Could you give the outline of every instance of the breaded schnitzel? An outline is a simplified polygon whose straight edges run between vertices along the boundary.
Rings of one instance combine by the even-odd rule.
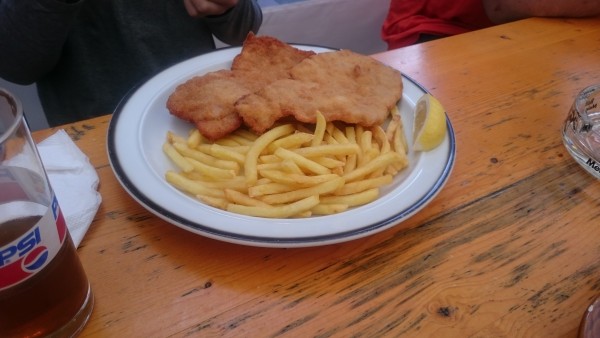
[[[212,140],[220,138],[239,128],[242,123],[242,119],[234,109],[234,103],[243,96],[252,93],[241,79],[237,78],[234,73],[228,70],[220,70],[192,78],[183,84],[178,86],[167,102],[167,107],[171,114],[194,124],[202,135]]]
[[[316,112],[320,111],[328,121],[342,121],[368,127],[381,124],[401,97],[403,88],[400,72],[373,59],[347,50],[317,54],[305,59],[290,69],[291,78],[274,81],[252,94],[247,95],[236,102],[235,109],[243,119],[245,124],[255,132],[260,134],[267,130],[279,119],[286,116],[293,116],[301,122],[314,123],[316,119]]]
[[[235,57],[232,63],[231,70],[235,73],[244,77],[246,84],[255,92],[270,83],[277,80],[290,77],[289,70],[300,62],[310,56],[315,55],[314,51],[306,51],[298,49],[272,37],[265,36],[257,37],[253,35],[249,35],[245,42],[241,53]]]
[[[231,70],[221,70],[197,76],[178,86],[168,99],[167,108],[173,115],[195,124],[202,135],[211,140],[215,140],[227,135],[238,128],[242,123],[242,119],[234,108],[234,104],[242,97],[252,93],[277,80],[290,77],[289,70],[301,61],[314,53],[300,50],[271,37],[257,37],[250,33],[244,43],[241,52],[234,58]]]

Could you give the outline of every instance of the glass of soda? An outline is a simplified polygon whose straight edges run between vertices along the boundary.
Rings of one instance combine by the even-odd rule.
[[[93,294],[73,243],[57,200],[49,182],[24,116],[21,102],[13,95],[0,87],[0,337],[70,337],[79,334],[90,317],[93,307]]]
[[[571,155],[583,168],[594,176],[600,179],[600,84],[596,84],[583,89],[575,98],[563,127],[563,142],[566,148]]]

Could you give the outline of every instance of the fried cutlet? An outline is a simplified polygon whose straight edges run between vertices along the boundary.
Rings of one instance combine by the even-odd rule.
[[[234,109],[234,104],[240,97],[252,93],[234,73],[228,70],[221,70],[201,76],[197,76],[178,86],[168,99],[167,108],[172,114],[195,125],[202,135],[211,140],[215,140],[227,135],[238,128],[242,123],[242,119]]]
[[[289,69],[307,57],[315,53],[300,50],[271,37],[258,37],[253,34],[249,34],[243,45],[241,52],[233,60],[231,70],[222,70],[195,77],[178,86],[168,99],[167,108],[173,115],[195,124],[202,135],[211,140],[215,140],[227,135],[238,128],[243,121],[234,108],[235,102],[242,97],[258,90],[268,84],[279,79],[290,77]]]
[[[236,102],[235,109],[242,117],[245,123],[256,133],[262,133],[268,129],[279,119],[286,116],[293,116],[301,122],[314,123],[316,119],[316,112],[320,111],[328,121],[342,121],[368,127],[381,124],[401,97],[403,86],[400,72],[369,57],[346,50],[317,54],[305,59],[290,69],[291,78],[274,81],[256,92],[245,96]]]
[[[252,34],[248,36],[243,45],[242,52],[235,57],[232,63],[231,70],[236,73],[244,77],[247,86],[251,87],[252,91],[257,91],[266,85],[274,81],[290,77],[289,70],[305,59],[310,56],[315,55],[315,52],[301,50],[291,46],[275,38],[267,36],[262,36],[258,37]]]

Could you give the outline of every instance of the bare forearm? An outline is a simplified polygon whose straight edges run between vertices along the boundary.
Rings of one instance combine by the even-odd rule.
[[[584,17],[600,15],[600,0],[482,0],[486,13],[492,22],[497,23],[503,23],[530,17]]]

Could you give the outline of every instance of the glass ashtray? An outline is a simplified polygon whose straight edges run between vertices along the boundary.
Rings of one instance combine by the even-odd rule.
[[[587,171],[600,180],[600,109],[599,105],[600,99],[600,84],[596,84],[583,89],[576,97],[572,105],[563,127],[563,142],[566,148],[574,159]]]

